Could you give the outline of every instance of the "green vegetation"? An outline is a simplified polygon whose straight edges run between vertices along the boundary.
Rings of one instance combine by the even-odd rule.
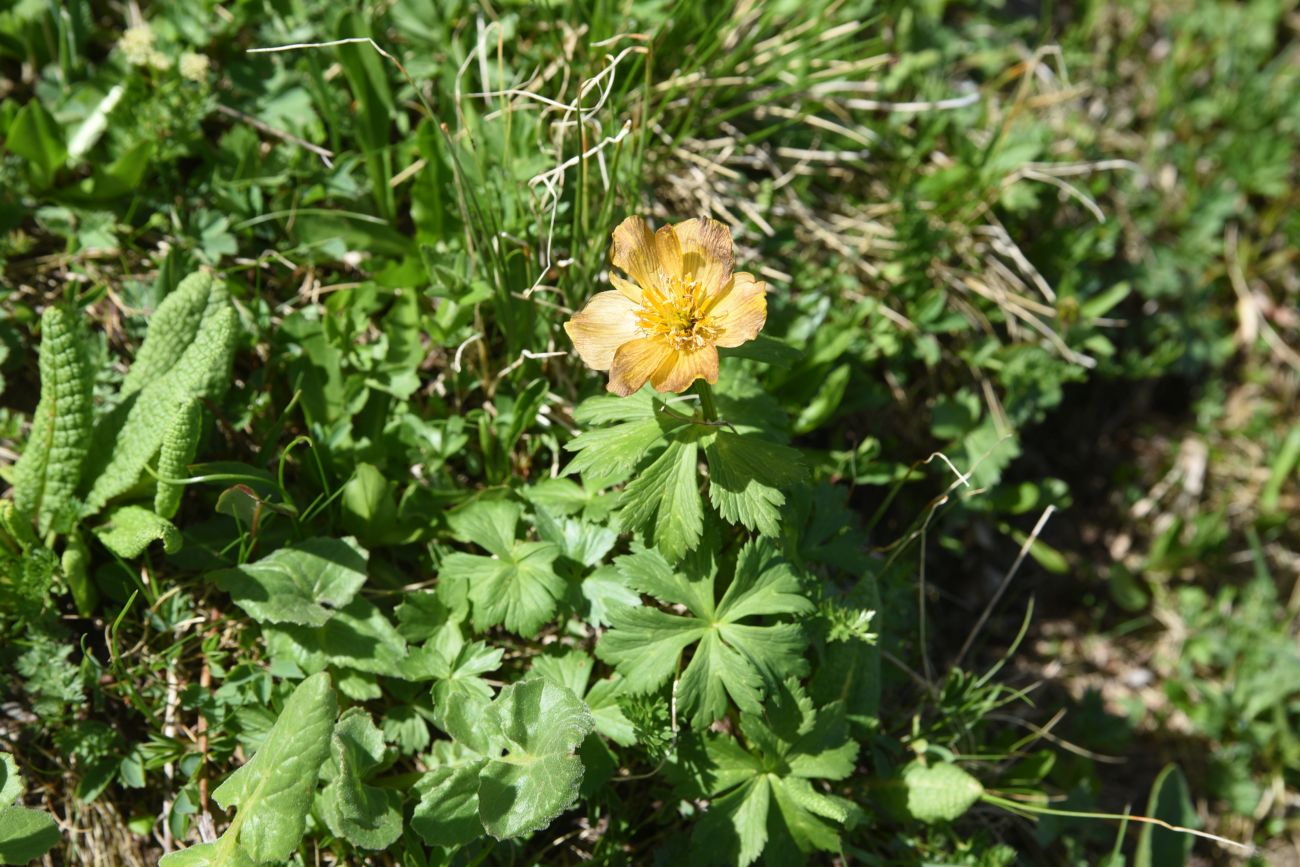
[[[221,4],[19,0],[0,13],[0,480],[0,771],[0,863],[109,864],[559,864],[1176,865],[1289,863],[1300,828],[1300,304],[1300,44],[1295,0],[998,5],[815,0],[717,4],[664,0]],[[610,233],[629,214],[663,226],[707,214],[732,228],[736,267],[769,284],[763,333],[722,353],[716,386],[615,397],[576,354],[563,325],[610,281]]]

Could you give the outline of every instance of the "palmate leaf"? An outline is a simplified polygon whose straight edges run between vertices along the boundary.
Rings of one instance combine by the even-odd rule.
[[[449,622],[442,625],[423,646],[413,651],[401,667],[401,675],[411,681],[434,680],[433,693],[435,713],[448,706],[454,696],[470,694],[487,699],[491,699],[492,689],[481,675],[499,669],[504,649],[491,647],[483,641],[468,642],[464,639],[459,623]]]
[[[840,826],[850,822],[858,815],[852,801],[820,792],[810,780],[841,780],[852,774],[859,745],[849,738],[842,705],[835,703],[816,710],[796,680],[790,678],[770,705],[766,716],[742,713],[739,726],[748,749],[731,736],[708,734],[697,747],[682,750],[688,764],[679,769],[688,776],[693,792],[713,798],[712,805],[692,834],[693,849],[702,862],[748,865],[765,853],[770,864],[803,864],[811,852],[840,850]]]
[[[800,454],[796,449],[766,440],[756,434],[740,434],[723,430],[707,435],[702,441],[709,469],[709,494],[711,502],[725,520],[774,537],[780,534],[780,508],[786,500],[783,490],[805,480],[807,473]]]
[[[652,447],[664,440],[667,433],[683,425],[683,421],[663,412],[663,403],[646,390],[625,398],[602,396],[587,399],[574,412],[575,421],[585,426],[612,423],[610,427],[588,429],[565,445],[566,450],[577,453],[564,472],[581,474],[589,488],[605,487],[626,480]]]
[[[474,627],[480,630],[503,624],[512,631],[524,636],[534,636],[554,615],[565,588],[565,581],[555,573],[552,565],[561,550],[552,543],[515,540],[516,528],[523,511],[520,506],[511,502],[491,501],[475,503],[449,518],[454,534],[463,541],[474,543],[489,551],[492,557],[458,552],[443,559],[439,575],[439,595],[450,608],[464,610],[465,603],[472,606]]]
[[[213,797],[224,809],[239,808],[234,820],[218,840],[167,855],[161,861],[162,867],[177,867],[257,864],[286,861],[301,841],[320,770],[329,752],[331,735],[337,713],[337,700],[328,675],[321,673],[303,680],[291,695],[264,742],[252,758],[214,790]]]
[[[698,485],[698,444],[691,439],[674,439],[638,477],[627,484],[619,500],[619,523],[623,531],[638,531],[671,561],[675,561],[698,545],[703,529],[703,507]]]
[[[486,832],[498,840],[521,836],[544,827],[576,801],[584,767],[575,752],[595,725],[587,706],[570,690],[544,679],[534,679],[506,686],[493,702],[474,695],[455,696],[444,714],[444,726],[456,743],[441,752],[439,765],[424,776],[417,787],[422,796],[414,812],[411,826],[432,845],[461,846]]]
[[[720,601],[715,603],[715,570],[703,555],[690,557],[677,572],[657,552],[643,549],[615,561],[628,585],[665,603],[685,606],[687,615],[675,614],[650,607],[611,606],[609,618],[613,627],[603,635],[597,649],[597,656],[616,667],[631,692],[646,692],[658,688],[672,677],[685,650],[693,647],[693,656],[682,672],[678,692],[679,705],[698,729],[725,715],[729,696],[743,712],[761,712],[763,693],[788,676],[804,674],[807,665],[802,655],[807,640],[799,623],[758,625],[742,622],[751,617],[810,613],[815,607],[800,591],[799,579],[766,539],[748,542],[738,556],[734,578]]]

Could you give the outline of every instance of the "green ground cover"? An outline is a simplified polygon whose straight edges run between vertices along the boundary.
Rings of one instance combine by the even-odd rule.
[[[1292,0],[1106,3],[696,2],[128,2],[19,0],[0,5],[0,571],[0,864],[558,864],[1175,865],[1300,863],[1300,275],[1299,271],[1300,10]],[[723,349],[715,386],[617,397],[577,353],[564,325],[611,282],[611,233],[631,214],[661,226],[709,215],[730,229],[735,268],[768,285],[762,334]]]

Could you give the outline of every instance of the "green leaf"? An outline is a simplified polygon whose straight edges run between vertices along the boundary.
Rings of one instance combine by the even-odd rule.
[[[810,433],[823,425],[832,417],[842,401],[850,379],[851,369],[848,364],[840,364],[821,380],[812,401],[805,406],[794,421],[793,430],[796,434]]]
[[[479,777],[488,760],[472,750],[461,747],[457,753],[457,760],[438,766],[424,775],[417,788],[422,796],[412,815],[411,826],[429,845],[450,847],[461,846],[483,836],[483,824],[479,816]]]
[[[184,486],[163,480],[174,478],[183,478],[187,473],[188,467],[194,460],[201,432],[202,406],[198,398],[192,398],[177,407],[162,441],[159,454],[157,471],[159,478],[155,494],[154,510],[161,518],[171,519],[178,510]]]
[[[120,395],[125,398],[164,376],[178,364],[188,348],[195,342],[205,317],[215,316],[228,302],[229,296],[224,283],[214,281],[210,272],[196,271],[181,280],[152,313],[144,340],[121,386]]]
[[[704,440],[709,472],[709,490],[710,500],[723,518],[769,536],[779,536],[781,525],[781,508],[786,499],[781,490],[805,481],[807,475],[800,454],[796,449],[768,441],[754,434],[742,435],[723,430]]]
[[[1153,784],[1145,815],[1185,828],[1199,827],[1200,819],[1191,801],[1186,779],[1177,765],[1169,764],[1162,769]],[[1194,837],[1190,834],[1177,832],[1143,823],[1135,856],[1134,867],[1184,867],[1193,849]]]
[[[618,541],[618,533],[611,528],[589,521],[572,518],[556,517],[546,510],[539,508],[536,512],[536,521],[538,532],[541,538],[558,546],[562,555],[583,566],[590,567],[597,566]]]
[[[130,559],[140,556],[153,541],[162,541],[165,552],[170,554],[180,549],[182,542],[181,534],[169,521],[150,510],[137,506],[123,506],[109,511],[105,525],[94,528],[94,532],[104,546],[123,559]]]
[[[575,752],[595,724],[587,708],[571,691],[538,679],[506,686],[493,704],[504,743],[504,755],[489,762],[480,775],[479,812],[485,829],[496,839],[518,837],[544,827],[575,802],[584,767]]]
[[[783,368],[789,367],[803,356],[803,352],[780,339],[761,333],[755,339],[737,347],[723,350],[725,357],[735,357],[748,359]]]
[[[330,743],[331,761],[323,767],[327,784],[321,794],[321,812],[332,833],[363,849],[382,850],[392,844],[402,833],[401,795],[398,791],[366,785],[363,780],[369,773],[383,765],[386,753],[383,735],[373,723],[369,714],[360,708],[351,708],[337,721]]]
[[[492,689],[480,675],[498,669],[505,651],[500,648],[493,648],[481,641],[467,643],[462,636],[459,624],[452,622],[440,627],[425,645],[411,654],[403,669],[405,676],[412,680],[434,679],[433,694],[435,709],[448,706],[454,697],[460,695],[474,695],[486,699],[491,699]]]
[[[0,864],[26,864],[39,858],[62,841],[58,826],[53,817],[46,813],[20,806],[0,807]]]
[[[601,627],[610,625],[610,610],[618,606],[640,606],[640,596],[626,585],[615,566],[605,565],[597,569],[582,582],[581,591],[589,606],[588,620],[592,625]]]
[[[216,311],[205,316],[197,334],[175,363],[156,378],[148,381],[115,411],[105,416],[95,430],[97,441],[114,442],[112,450],[104,449],[102,459],[89,461],[90,474],[94,481],[86,498],[83,514],[93,514],[111,500],[129,492],[143,481],[146,467],[158,453],[177,407],[192,399],[218,399],[230,383],[230,372],[239,333],[238,315],[233,307],[223,301]]]
[[[317,537],[277,551],[253,563],[212,573],[212,577],[220,588],[230,593],[234,601],[257,621],[265,623],[288,623],[319,626],[327,622],[335,610],[348,604],[365,582],[368,554],[353,538],[335,539]]]
[[[10,753],[0,753],[0,864],[24,864],[39,858],[62,840],[57,825],[52,816],[40,811],[29,809],[15,803],[22,795],[25,788],[16,762]]]
[[[0,753],[0,808],[12,805],[21,797],[25,790],[16,761],[10,753]]]
[[[248,854],[238,847],[227,848],[223,837],[213,842],[200,844],[172,852],[164,856],[159,863],[161,867],[253,867],[257,862],[253,861]]]
[[[319,772],[330,750],[331,734],[337,714],[337,702],[328,674],[321,673],[305,679],[294,691],[259,749],[252,758],[214,790],[213,797],[224,809],[239,808],[236,816],[219,840],[163,857],[163,867],[179,865],[263,863],[288,860],[302,839]]]
[[[590,488],[612,485],[624,480],[631,474],[647,452],[669,432],[684,423],[661,411],[662,404],[647,392],[639,392],[626,398],[601,396],[585,400],[574,412],[574,419],[581,424],[616,423],[609,428],[586,430],[565,445],[566,450],[577,453],[566,469],[566,473],[580,473]]]
[[[908,765],[901,774],[901,801],[895,805],[906,815],[918,821],[929,823],[952,821],[964,814],[983,795],[983,787],[979,781],[955,764],[943,762],[926,765],[916,761]]]
[[[638,531],[672,562],[698,545],[703,528],[703,510],[697,479],[698,445],[693,441],[673,440],[663,451],[637,478],[627,484],[619,500],[619,524],[624,531]]]
[[[472,605],[474,626],[481,631],[500,624],[523,636],[534,636],[554,615],[565,588],[565,581],[555,574],[552,565],[561,552],[553,543],[517,541],[514,534],[523,509],[516,504],[505,502],[480,502],[472,505],[452,519],[453,530],[461,540],[477,544],[491,552],[491,557],[460,552],[449,555],[441,562],[439,591],[447,605],[454,609],[456,600],[467,598]]]
[[[28,160],[37,171],[39,184],[48,184],[54,173],[64,162],[67,156],[64,132],[53,117],[38,99],[32,99],[18,111],[6,134],[5,146],[10,151]]]
[[[476,696],[455,697],[445,716],[446,729],[458,743],[440,757],[441,763],[423,777],[418,787],[422,795],[413,817],[412,826],[432,845],[458,845],[478,836],[480,827],[499,840],[522,836],[544,827],[576,801],[583,772],[582,760],[574,753],[595,725],[585,704],[571,690],[541,678],[508,685],[491,704]],[[469,820],[473,809],[479,825]]]
[[[801,623],[755,625],[743,622],[750,617],[810,613],[815,606],[802,594],[798,577],[765,539],[748,543],[738,556],[734,578],[720,602],[715,605],[715,573],[694,556],[683,563],[683,572],[675,572],[656,551],[644,550],[616,560],[627,583],[669,605],[685,606],[685,616],[648,607],[615,607],[610,610],[611,629],[603,635],[597,648],[597,656],[616,667],[631,692],[646,692],[659,687],[673,676],[686,649],[694,646],[693,656],[681,674],[677,702],[696,728],[704,728],[726,713],[728,696],[745,712],[760,712],[765,689],[777,686],[786,676],[804,674],[808,666],[802,654],[807,642]]]
[[[582,697],[593,717],[596,729],[601,734],[620,744],[627,746],[636,743],[635,728],[626,717],[616,699],[622,680],[617,677],[599,681],[588,688],[595,660],[580,650],[571,650],[561,655],[546,655],[535,657],[532,668],[533,673],[571,690],[574,694]]]
[[[263,626],[268,648],[274,657],[291,659],[305,670],[314,672],[331,665],[377,674],[393,675],[405,667],[407,655],[406,642],[379,609],[366,598],[358,596],[342,608],[336,610],[325,623],[317,626],[288,623]]]
[[[399,525],[395,493],[396,486],[385,478],[378,468],[368,463],[361,463],[356,466],[353,475],[343,487],[340,502],[342,514],[342,526],[347,532],[357,535],[366,545],[390,544],[401,539],[403,534]]]
[[[742,713],[739,727],[750,747],[746,749],[731,736],[705,735],[702,755],[688,742],[682,754],[695,764],[683,767],[701,794],[713,798],[713,805],[692,834],[692,845],[706,856],[747,866],[765,852],[768,863],[800,863],[813,851],[837,852],[841,847],[839,826],[848,823],[857,810],[848,800],[825,793],[811,784],[811,780],[841,780],[852,774],[859,745],[849,738],[842,705],[836,702],[818,711],[794,678],[784,682],[763,716]]]
[[[52,529],[65,531],[76,511],[74,497],[91,443],[94,375],[86,351],[86,338],[78,317],[52,304],[45,309],[41,319],[42,335],[39,358],[41,392],[23,452],[14,469],[14,508],[23,521],[35,523],[42,536]]]

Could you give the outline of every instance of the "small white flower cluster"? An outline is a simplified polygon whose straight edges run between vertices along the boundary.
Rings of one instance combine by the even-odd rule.
[[[192,52],[184,52],[179,58],[179,71],[181,76],[186,79],[198,83],[206,83],[210,68],[210,58],[204,54]]]
[[[155,33],[149,25],[145,23],[128,28],[123,34],[119,46],[128,62],[135,66],[147,66],[159,71],[166,71],[172,69],[173,59],[155,48]],[[183,52],[179,59],[179,73],[185,79],[198,83],[206,83],[210,68],[210,59],[204,54],[192,52]]]

